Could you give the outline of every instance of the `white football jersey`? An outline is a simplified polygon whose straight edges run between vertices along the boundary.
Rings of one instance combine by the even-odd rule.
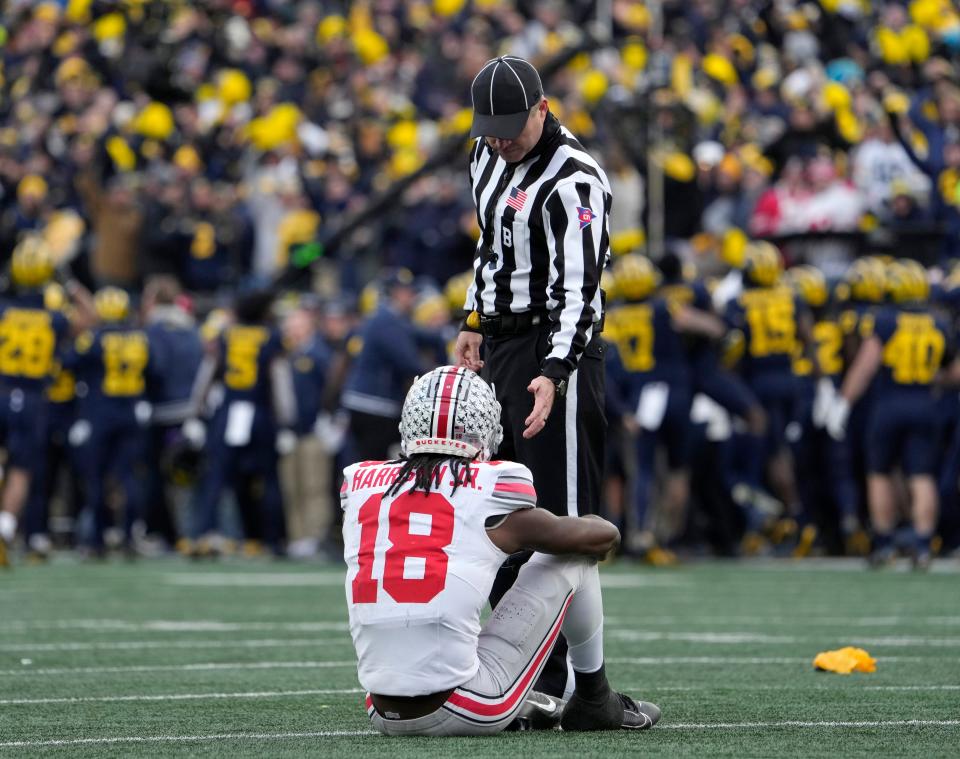
[[[510,462],[471,463],[469,480],[454,491],[449,467],[444,467],[432,492],[411,491],[412,482],[405,483],[397,495],[384,495],[396,479],[403,464],[383,462],[362,462],[346,468],[342,491],[344,554],[347,567],[345,586],[351,633],[359,661],[358,673],[361,686],[373,693],[395,696],[427,695],[456,687],[473,677],[479,668],[477,652],[481,613],[505,554],[489,540],[486,519],[537,504],[531,473],[525,466]]]

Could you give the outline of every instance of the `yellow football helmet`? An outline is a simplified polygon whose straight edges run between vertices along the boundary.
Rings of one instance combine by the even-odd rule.
[[[639,254],[632,253],[623,255],[614,260],[613,271],[618,295],[627,301],[638,301],[649,297],[656,289],[660,282],[660,275],[649,258]]]
[[[600,287],[606,294],[607,301],[612,302],[621,296],[617,288],[617,279],[613,272],[610,268],[604,268],[601,273]]]
[[[901,261],[910,273],[911,279],[913,283],[913,291],[914,299],[919,301],[928,300],[930,293],[930,285],[927,272],[924,266],[917,261],[912,259],[901,259]]]
[[[414,323],[424,327],[439,327],[449,321],[450,315],[446,295],[433,291],[424,294],[417,299],[412,316]]]
[[[369,316],[376,310],[380,301],[380,290],[376,282],[369,282],[362,290],[359,296],[358,305],[359,311],[362,316]]]
[[[779,250],[771,243],[764,241],[755,241],[747,246],[743,274],[746,283],[761,287],[771,287],[778,282],[783,271],[783,260]]]
[[[448,308],[455,313],[459,313],[463,311],[467,293],[474,278],[474,272],[472,269],[453,276],[447,281],[444,291],[447,300]]]
[[[99,318],[105,322],[117,322],[125,320],[129,316],[130,306],[130,299],[128,294],[122,289],[115,287],[104,287],[94,295],[94,305]]]
[[[886,271],[886,290],[890,300],[895,303],[904,303],[923,300],[929,298],[929,284],[924,267],[916,261],[911,259],[899,259],[888,265]]]
[[[883,301],[886,289],[886,267],[882,261],[875,257],[870,256],[856,259],[847,271],[845,278],[846,283],[849,287],[849,296],[852,300],[869,303],[879,303]]]
[[[811,265],[800,265],[787,270],[786,277],[792,288],[805,303],[813,308],[820,308],[826,304],[829,293],[826,280],[821,270]]]
[[[31,235],[24,238],[16,247],[13,252],[11,262],[11,277],[14,284],[22,288],[40,288],[52,279],[54,274],[54,264],[52,252],[47,244],[40,236]]]

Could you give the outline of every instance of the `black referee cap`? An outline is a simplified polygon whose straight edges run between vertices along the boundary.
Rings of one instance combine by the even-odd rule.
[[[486,136],[513,140],[521,133],[526,123],[530,109],[539,102],[543,95],[543,88],[538,72],[529,62],[515,56],[501,56],[487,62],[474,79],[471,88],[474,115],[470,137]]]

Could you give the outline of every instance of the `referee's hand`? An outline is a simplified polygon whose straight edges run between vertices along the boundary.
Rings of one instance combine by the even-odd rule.
[[[532,438],[544,429],[555,399],[556,387],[550,379],[541,375],[533,379],[526,389],[534,395],[534,405],[531,414],[526,418],[523,436],[526,440]]]
[[[478,373],[485,363],[480,358],[480,349],[483,339],[483,334],[466,331],[461,331],[458,336],[455,351],[456,365],[464,367]]]

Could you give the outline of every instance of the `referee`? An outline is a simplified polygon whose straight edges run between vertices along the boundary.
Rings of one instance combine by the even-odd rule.
[[[531,469],[540,505],[561,516],[596,514],[600,500],[605,439],[603,344],[598,335],[602,328],[603,305],[599,276],[608,258],[611,190],[603,170],[551,113],[536,68],[520,58],[505,56],[488,61],[471,84],[474,116],[470,137],[477,138],[470,155],[470,177],[481,233],[464,309],[469,312],[457,339],[456,362],[478,372],[495,387],[502,409],[503,441],[498,452],[505,459],[519,461]],[[556,696],[564,696],[568,681],[567,646],[561,639],[554,648],[535,689]],[[512,555],[500,571],[489,599],[495,607],[530,554]]]
[[[470,179],[481,232],[474,264],[475,275],[466,297],[467,316],[457,340],[457,363],[479,372],[494,385],[503,409],[504,439],[499,451],[503,457],[524,463],[532,472],[540,505],[560,515],[596,514],[600,500],[605,437],[603,344],[599,337],[604,311],[599,277],[609,255],[608,218],[612,193],[604,171],[550,111],[536,68],[521,58],[505,56],[488,61],[472,82],[473,118],[471,137],[477,138],[470,154]],[[480,357],[481,343],[485,349],[484,362]]]

